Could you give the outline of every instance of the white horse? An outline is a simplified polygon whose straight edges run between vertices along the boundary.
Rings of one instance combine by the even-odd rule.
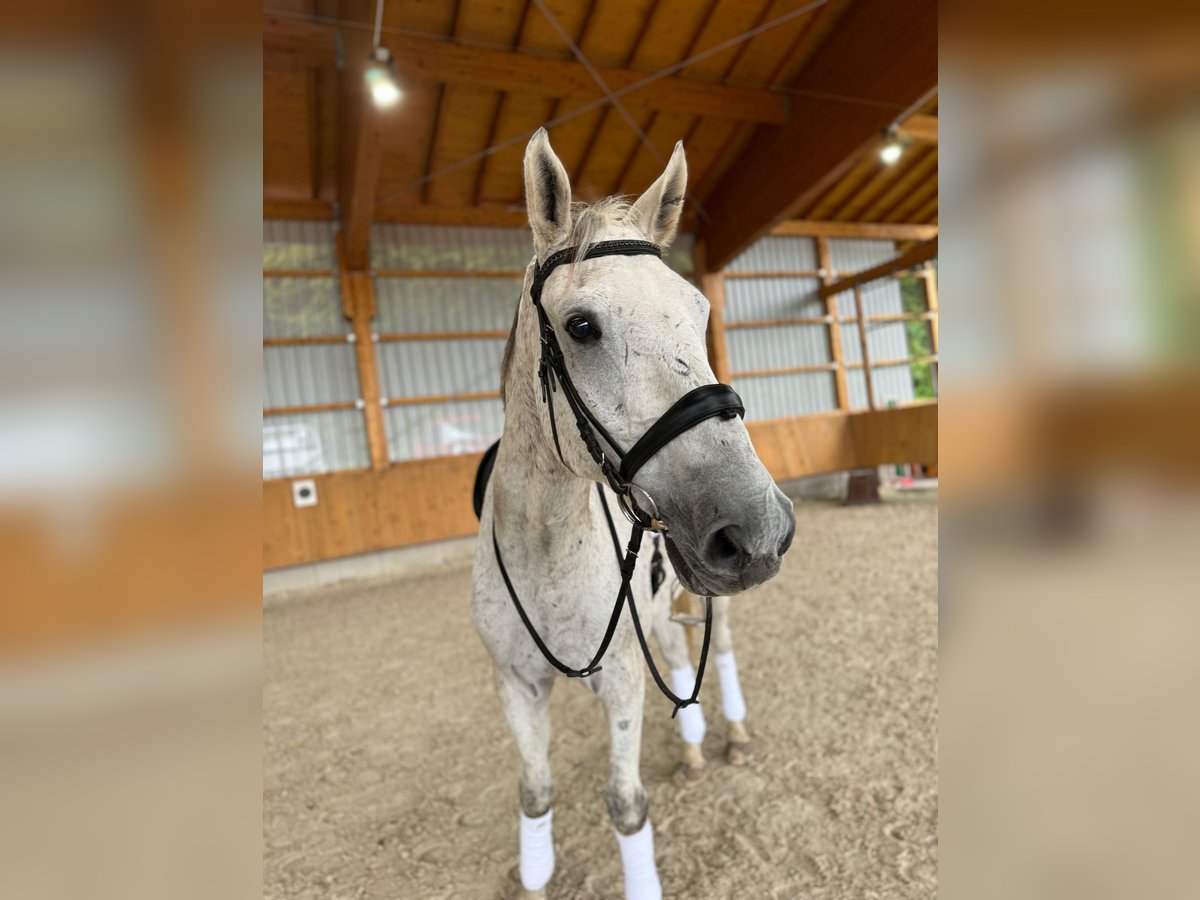
[[[679,143],[663,174],[635,204],[612,198],[593,205],[572,204],[568,177],[542,129],[528,143],[524,164],[528,213],[536,256],[529,266],[502,369],[506,421],[481,513],[481,534],[475,562],[472,614],[478,631],[493,660],[496,688],[520,756],[520,878],[527,895],[540,896],[554,869],[548,699],[559,673],[535,646],[505,586],[490,536],[493,530],[514,590],[543,641],[559,659],[578,667],[590,661],[606,629],[622,578],[596,485],[605,479],[572,426],[575,420],[561,390],[549,392],[559,430],[560,460],[539,378],[539,321],[529,293],[537,265],[557,250],[611,240],[639,240],[668,246],[678,225],[686,184],[686,161]],[[696,387],[717,382],[707,361],[705,335],[709,306],[701,293],[657,259],[645,256],[611,256],[564,265],[547,278],[540,298],[579,396],[616,442],[628,448],[679,398]],[[672,572],[692,594],[727,597],[775,576],[794,533],[792,505],[759,462],[740,418],[709,418],[668,443],[641,468],[635,482],[653,497],[669,531],[664,541]],[[580,680],[604,705],[609,727],[611,764],[606,798],[625,869],[625,895],[630,900],[661,897],[647,804],[639,773],[645,667],[627,611],[623,613],[600,671]],[[645,536],[631,599],[654,628],[672,669],[690,669],[682,628],[670,622],[670,591],[662,588],[652,605],[650,574],[651,537]],[[725,598],[714,645],[731,660]],[[674,676],[676,693],[690,695],[686,673]],[[621,546],[629,540],[632,528],[617,514]]]

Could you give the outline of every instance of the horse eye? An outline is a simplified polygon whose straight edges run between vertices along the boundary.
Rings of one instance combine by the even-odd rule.
[[[573,339],[582,342],[590,339],[599,337],[599,331],[592,326],[587,320],[581,316],[574,316],[567,323],[567,330]]]

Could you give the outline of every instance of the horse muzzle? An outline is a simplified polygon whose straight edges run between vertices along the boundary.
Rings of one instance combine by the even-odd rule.
[[[761,584],[779,573],[784,555],[791,546],[795,531],[795,520],[791,501],[776,487],[772,486],[772,493],[764,504],[746,504],[740,510],[693,534],[688,534],[682,527],[667,533],[667,550],[680,581],[690,591],[697,594],[732,595]]]

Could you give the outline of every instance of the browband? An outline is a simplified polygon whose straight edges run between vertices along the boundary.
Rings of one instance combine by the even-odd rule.
[[[649,242],[636,240],[616,240],[596,243],[589,247],[580,261],[609,256],[653,255],[661,259],[663,250],[657,245]],[[541,293],[545,282],[555,269],[562,265],[576,261],[577,247],[568,247],[554,253],[537,267],[531,287],[531,296],[535,304],[540,306]]]

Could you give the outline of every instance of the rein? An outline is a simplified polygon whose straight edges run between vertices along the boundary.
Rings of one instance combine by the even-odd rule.
[[[536,268],[530,292],[540,323],[541,357],[538,372],[543,402],[547,404],[554,443],[561,462],[570,471],[562,453],[551,395],[560,391],[572,411],[582,441],[617,497],[621,510],[634,527],[623,557],[616,530],[601,484],[597,488],[621,571],[622,581],[604,637],[592,660],[582,669],[571,668],[555,657],[544,643],[521,604],[503,562],[493,519],[492,542],[501,575],[518,615],[546,660],[556,669],[569,677],[586,677],[602,669],[600,663],[612,639],[626,600],[644,658],[660,691],[674,704],[672,719],[681,708],[697,703],[708,653],[712,616],[712,596],[705,596],[705,632],[692,697],[680,698],[667,687],[652,659],[632,595],[631,584],[645,530],[662,533],[668,530],[651,496],[632,481],[637,472],[658,451],[679,436],[709,418],[744,415],[744,407],[734,389],[724,384],[704,385],[686,393],[646,430],[628,451],[623,450],[586,406],[571,380],[557,335],[541,302],[543,287],[554,270],[565,264],[609,256],[662,255],[661,247],[647,241],[619,240],[596,243],[577,261],[577,246],[555,252]],[[618,462],[610,460],[600,442],[601,437]]]

